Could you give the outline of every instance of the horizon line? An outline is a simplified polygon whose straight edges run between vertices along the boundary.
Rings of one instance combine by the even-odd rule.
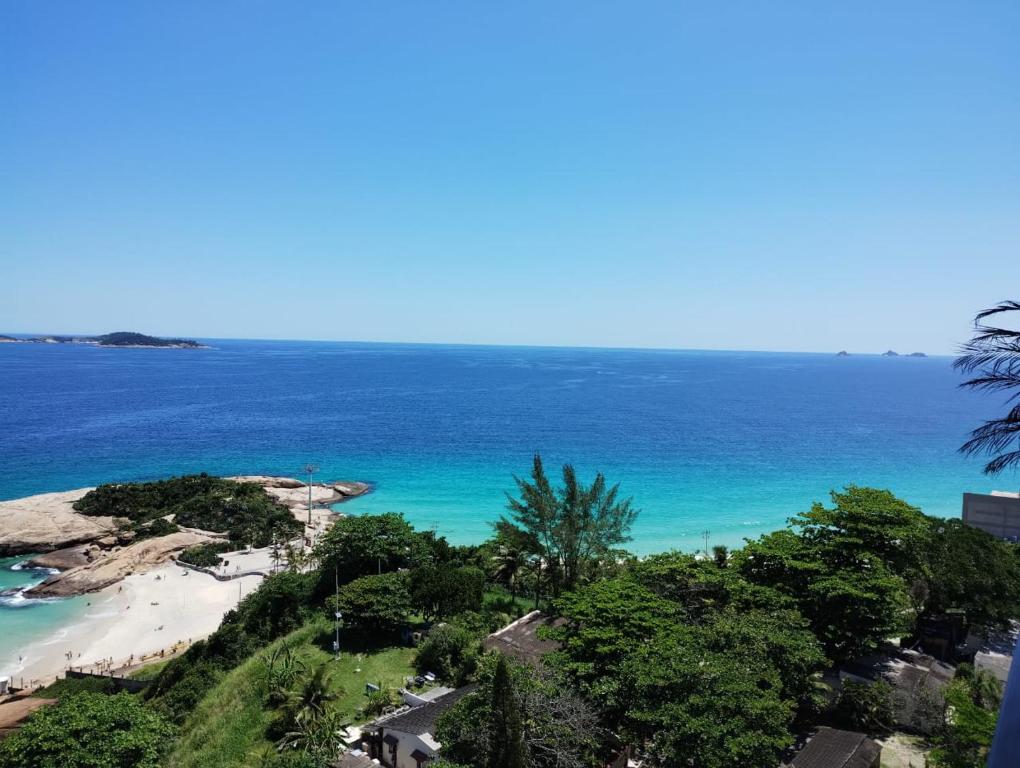
[[[848,356],[868,356],[881,357],[886,356],[886,352],[854,351],[842,349],[837,351],[726,348],[641,346],[633,345],[545,344],[522,343],[469,342],[411,341],[308,338],[211,336],[195,336],[143,334],[163,339],[181,339],[207,342],[218,341],[285,342],[337,344],[352,344],[406,346],[465,347],[523,349],[632,351],[665,352],[707,352],[773,354],[794,354],[839,356],[841,352],[846,352]],[[56,336],[83,337],[104,335],[100,333],[10,332],[1,333],[15,338]],[[956,353],[919,353],[926,358],[956,358]],[[897,357],[911,357],[919,352],[896,352]]]

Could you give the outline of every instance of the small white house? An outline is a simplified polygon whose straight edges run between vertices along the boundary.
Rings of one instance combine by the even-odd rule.
[[[438,755],[441,746],[434,736],[435,725],[440,715],[451,707],[464,696],[472,692],[476,686],[470,685],[447,692],[431,700],[418,698],[422,702],[404,707],[391,714],[381,717],[362,729],[362,744],[368,755],[388,768],[420,768]]]

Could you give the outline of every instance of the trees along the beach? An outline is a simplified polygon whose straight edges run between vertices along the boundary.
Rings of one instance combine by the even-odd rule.
[[[591,583],[561,597],[554,605],[566,623],[549,633],[560,641],[560,648],[546,657],[549,664],[564,673],[599,709],[606,725],[633,740],[649,744],[655,758],[666,765],[689,759],[702,766],[774,765],[796,714],[813,711],[816,689],[814,677],[826,660],[806,621],[784,595],[747,581],[734,569],[672,552],[632,563],[624,575]]]
[[[625,725],[627,733],[645,740],[648,754],[656,765],[682,765],[688,763],[706,768],[775,768],[780,753],[790,742],[789,728],[793,719],[794,703],[781,697],[782,682],[776,668],[761,658],[751,658],[707,649],[698,627],[676,627],[637,646],[625,665],[630,700]]]
[[[113,768],[156,768],[172,742],[176,730],[164,718],[143,705],[137,697],[125,693],[115,694],[80,693],[34,712],[19,730],[0,741],[0,768],[90,768],[94,766]]]
[[[1020,566],[1015,545],[1005,543],[958,520],[932,518],[884,490],[852,487],[832,494],[832,507],[816,504],[809,511],[790,519],[792,530],[779,531],[750,542],[733,556],[733,566],[751,580],[790,595],[809,619],[832,661],[840,661],[868,652],[888,638],[911,632],[916,619],[959,609],[974,627],[1003,626],[1020,612]]]
[[[630,499],[620,499],[618,485],[609,486],[600,472],[588,486],[579,481],[571,464],[562,467],[563,485],[556,489],[547,478],[540,455],[535,455],[530,480],[514,476],[519,498],[507,494],[509,517],[504,516],[496,525],[496,531],[509,540],[517,542],[522,549],[543,558],[554,597],[572,588],[594,574],[600,563],[618,558],[621,546],[630,540],[630,530],[638,514]]]

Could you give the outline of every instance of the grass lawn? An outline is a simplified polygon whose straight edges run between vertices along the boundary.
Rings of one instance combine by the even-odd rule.
[[[170,658],[162,661],[151,663],[133,671],[128,674],[129,678],[137,680],[154,680],[159,674],[165,666],[169,663]]]
[[[354,651],[343,648],[341,660],[336,662],[331,651],[331,627],[326,621],[315,621],[279,640],[230,672],[203,699],[184,725],[174,751],[167,763],[178,768],[223,768],[230,766],[257,768],[265,752],[274,747],[264,734],[278,713],[265,709],[266,689],[266,671],[261,659],[277,647],[286,643],[304,664],[308,675],[326,664],[331,671],[330,686],[338,695],[336,704],[340,712],[353,722],[357,721],[356,714],[365,701],[365,684],[369,682],[395,688],[402,686],[405,677],[413,673],[414,649],[401,647]]]

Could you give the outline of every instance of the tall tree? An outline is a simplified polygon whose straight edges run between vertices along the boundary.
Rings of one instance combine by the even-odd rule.
[[[967,455],[984,455],[992,457],[983,470],[988,474],[996,474],[1007,468],[1020,466],[1020,331],[985,323],[988,318],[1012,312],[1020,312],[1020,301],[1005,301],[981,312],[975,318],[974,336],[963,348],[963,353],[953,365],[972,377],[960,386],[972,389],[1011,393],[1006,401],[1011,407],[1003,417],[989,420],[972,431],[970,439],[960,448]]]
[[[638,514],[630,499],[620,499],[618,485],[609,486],[600,472],[590,486],[586,486],[579,481],[571,464],[562,467],[563,486],[558,489],[554,488],[546,475],[540,455],[535,455],[530,481],[515,476],[520,498],[507,495],[510,518],[504,517],[496,524],[497,531],[525,542],[530,551],[542,557],[550,575],[554,595],[573,588],[588,575],[599,562],[613,557],[621,546],[630,540],[630,530]]]
[[[525,759],[520,707],[516,697],[506,657],[501,654],[497,662],[492,682],[491,700],[490,743],[492,747],[487,764],[488,768],[524,768],[526,763]]]

